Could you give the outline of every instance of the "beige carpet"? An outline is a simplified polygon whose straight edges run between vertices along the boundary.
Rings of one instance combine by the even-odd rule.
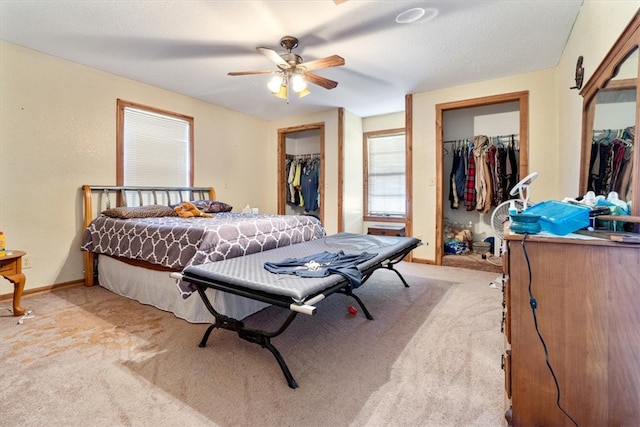
[[[197,346],[208,325],[190,324],[169,314],[124,298],[98,287],[69,289],[23,298],[23,305],[36,316],[20,325],[5,310],[0,318],[0,425],[5,426],[330,426],[503,426],[503,372],[500,368],[503,340],[500,330],[502,292],[489,286],[496,276],[492,273],[417,264],[402,263],[399,267],[412,287],[405,289],[392,271],[380,270],[357,292],[374,316],[374,321],[347,312],[354,300],[337,294],[318,304],[317,316],[299,315],[285,333],[273,340],[300,386],[295,390],[290,389],[271,353],[224,330],[214,330],[205,349]],[[261,325],[280,313],[271,307],[247,319],[247,323]]]

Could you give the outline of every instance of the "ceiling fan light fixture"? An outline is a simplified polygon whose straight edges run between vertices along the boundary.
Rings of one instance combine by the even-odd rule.
[[[303,75],[301,74],[295,73],[291,78],[291,85],[294,92],[299,93],[300,93],[306,89],[307,89],[307,85],[306,80],[305,80]]]
[[[301,98],[310,94],[311,93],[309,89],[305,87],[306,88],[299,92],[298,93],[299,98]]]
[[[275,74],[270,80],[267,85],[267,86],[272,93],[276,94],[280,91],[282,86],[283,86],[283,79],[281,75],[279,74]]]
[[[288,53],[278,54],[275,50],[264,47],[257,47],[256,50],[274,63],[277,67],[277,71],[261,70],[234,72],[227,73],[231,76],[236,76],[260,74],[271,74],[272,78],[267,83],[267,87],[275,96],[286,99],[288,104],[291,93],[296,93],[301,98],[311,93],[307,88],[308,82],[326,89],[334,89],[339,83],[311,72],[317,70],[333,67],[343,66],[345,62],[344,58],[334,55],[305,62],[300,56],[291,51],[298,46],[298,39],[292,36],[285,36],[280,41],[280,45],[286,49]]]
[[[288,95],[287,86],[283,85],[281,85],[278,91],[272,93],[277,97],[288,101]]]

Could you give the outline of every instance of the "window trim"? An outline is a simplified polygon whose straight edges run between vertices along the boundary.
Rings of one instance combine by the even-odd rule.
[[[395,129],[390,129],[366,132],[363,133],[363,197],[364,195],[363,205],[364,209],[363,214],[363,221],[376,221],[391,222],[406,223],[408,216],[408,208],[407,204],[408,192],[405,197],[405,215],[401,216],[374,216],[368,215],[369,169],[368,140],[372,137],[391,136],[404,134],[405,140],[405,157],[407,153],[407,135],[406,128],[393,128]],[[407,185],[408,175],[406,170],[405,173],[405,189]]]
[[[194,119],[193,117],[157,108],[120,99],[117,99],[117,124],[116,147],[116,185],[120,186],[124,185],[124,112],[127,107],[149,112],[173,117],[182,120],[189,122],[189,186],[193,188],[194,182]]]

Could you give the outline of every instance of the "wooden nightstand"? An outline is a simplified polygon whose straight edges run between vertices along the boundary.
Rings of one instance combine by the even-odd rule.
[[[25,309],[20,306],[20,301],[24,288],[26,279],[22,271],[22,257],[27,253],[23,251],[13,250],[14,251],[8,250],[5,256],[0,257],[0,275],[9,281],[14,284],[13,303],[13,312],[14,316],[20,316],[25,313]]]
[[[394,225],[378,224],[368,227],[368,234],[373,235],[377,235],[396,236],[405,237],[405,225]]]

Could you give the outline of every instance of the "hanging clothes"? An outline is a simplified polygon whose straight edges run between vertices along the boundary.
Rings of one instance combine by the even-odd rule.
[[[496,206],[500,203],[499,180],[498,169],[497,165],[498,165],[496,156],[497,154],[497,148],[495,143],[492,139],[490,146],[488,150],[488,158],[492,187],[492,192],[491,205]]]
[[[465,207],[467,211],[472,211],[475,207],[475,200],[476,196],[475,191],[475,163],[473,153],[473,143],[470,143],[467,147],[465,154],[466,159],[468,160],[467,164],[466,173],[465,185],[464,198]]]
[[[288,200],[291,204],[295,203],[295,188],[293,184],[294,178],[295,178],[295,174],[297,162],[296,160],[291,160],[288,165],[289,169],[288,170],[287,188],[289,191],[289,195]]]
[[[492,186],[490,173],[488,156],[489,140],[487,136],[482,135],[474,137],[474,144],[473,155],[475,166],[475,181],[476,203],[476,209],[482,213],[488,213],[491,207],[492,193]]]
[[[615,190],[621,200],[631,200],[631,180],[633,164],[633,146],[635,126],[626,128],[617,130],[606,130],[594,131],[590,156],[588,184],[588,190],[592,191],[597,195],[607,195]]]
[[[617,138],[613,143],[610,168],[611,172],[606,182],[606,187],[610,189],[610,190],[614,188],[617,177],[620,171],[620,167],[624,156],[625,147],[622,141]]]
[[[614,187],[614,191],[618,192],[619,199],[627,201],[632,199],[632,185],[631,185],[633,173],[633,146],[625,146],[625,148],[619,171]]]
[[[286,198],[288,205],[303,209],[306,213],[319,210],[319,188],[320,158],[320,154],[306,154],[304,155],[288,155],[285,164],[285,174],[287,181],[285,185],[287,197]]]
[[[507,195],[505,201],[509,198],[508,194],[519,181],[519,171],[518,160],[519,154],[516,149],[515,145],[512,143],[507,147],[508,166],[507,173],[509,180]]]
[[[508,189],[507,166],[507,148],[502,145],[498,145],[496,151],[496,164],[497,174],[499,181],[498,187],[499,191],[498,203],[500,203],[508,198]]]
[[[300,162],[297,162],[293,181],[293,185],[295,190],[295,195],[294,204],[301,206],[303,205],[303,200],[301,200],[300,187],[300,181],[302,170],[302,166]]]
[[[301,182],[301,190],[304,201],[303,204],[305,212],[311,212],[318,209],[318,203],[319,177],[318,172],[313,163],[311,163],[304,166],[303,170],[300,182]]]
[[[449,187],[449,200],[451,203],[451,209],[457,209],[464,200],[465,176],[465,162],[461,147],[454,147],[453,154],[453,163],[451,166],[451,173],[449,176],[450,189]]]
[[[488,213],[491,208],[511,198],[509,193],[519,180],[519,147],[516,134],[511,135],[490,137],[483,135],[476,136],[473,140],[445,141],[445,143],[453,143],[451,170],[449,176],[449,199],[451,208],[456,209],[462,204],[467,211],[477,210],[482,213]],[[619,174],[613,174],[612,179],[624,180]],[[619,163],[624,165],[624,157]]]

